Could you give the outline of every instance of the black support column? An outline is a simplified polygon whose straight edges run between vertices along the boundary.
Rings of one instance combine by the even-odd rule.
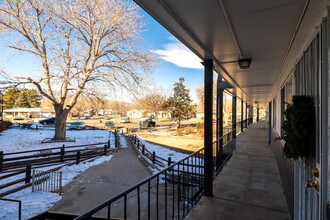
[[[269,107],[268,111],[269,111],[268,117],[269,121],[268,124],[268,144],[271,144],[272,140],[272,133],[271,135],[272,129],[271,131],[272,127],[271,129],[272,125],[272,102],[269,102]]]
[[[205,196],[213,196],[213,190],[212,186],[213,178],[213,166],[212,161],[213,157],[212,152],[213,152],[212,148],[213,130],[213,123],[212,125],[213,115],[213,60],[205,60],[204,63],[204,97],[204,136],[204,144],[205,148],[204,157],[204,170],[205,192]]]
[[[245,127],[247,128],[248,124],[247,117],[248,119],[248,114],[247,109],[248,111],[248,106],[246,102],[245,109]]]
[[[257,108],[257,118],[256,120],[258,123],[259,119],[259,108]]]
[[[217,171],[219,167],[220,169],[222,155],[223,139],[220,140],[218,139],[221,138],[223,135],[223,93],[224,89],[220,86],[222,81],[222,77],[218,75],[217,80],[217,132],[216,137],[219,141],[217,142],[216,151],[217,151],[216,158],[216,165]]]
[[[243,123],[244,119],[243,115],[244,117],[244,113],[243,100],[241,100],[241,132],[243,132],[244,128],[244,124]]]
[[[237,102],[236,104],[237,100],[237,98],[238,97],[234,96],[232,98],[232,130],[234,131],[233,134],[233,138],[236,138],[236,132],[237,134],[236,127],[236,112],[237,112],[236,108]]]

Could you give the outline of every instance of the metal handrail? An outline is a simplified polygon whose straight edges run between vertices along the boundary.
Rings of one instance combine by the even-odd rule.
[[[124,219],[127,219],[127,201],[128,197],[127,195],[137,189],[138,209],[138,219],[140,219],[140,188],[144,185],[148,185],[148,219],[150,219],[150,185],[151,181],[157,179],[157,217],[158,215],[158,188],[160,176],[165,174],[165,197],[167,197],[166,186],[168,179],[166,179],[167,175],[172,176],[173,192],[174,193],[174,184],[178,184],[179,192],[180,194],[180,182],[182,185],[182,189],[184,186],[188,187],[188,198],[182,197],[177,198],[178,202],[177,209],[178,209],[177,216],[178,214],[178,219],[183,219],[188,212],[192,207],[188,204],[187,211],[185,208],[185,203],[182,204],[183,214],[180,218],[179,205],[180,200],[184,200],[188,199],[188,203],[194,203],[198,201],[204,191],[205,187],[202,182],[204,181],[199,181],[200,185],[199,186],[196,178],[202,178],[204,175],[204,161],[202,167],[200,161],[198,166],[196,162],[196,158],[200,159],[202,158],[204,159],[204,151],[206,148],[206,146],[175,163],[162,170],[138,183],[130,188],[117,195],[109,200],[101,204],[95,208],[80,216],[74,219],[76,220],[89,219],[92,215],[101,210],[107,207],[108,209],[108,219],[110,219],[111,205],[120,199],[124,199]],[[211,144],[215,144],[221,140],[226,139],[226,143],[223,144],[227,145],[233,138],[233,132],[236,132],[236,129],[229,132],[216,140]],[[197,187],[199,189],[193,198],[194,200],[191,202],[189,195],[189,186],[193,187]],[[214,176],[217,175],[223,166],[223,164],[220,164],[220,169],[214,169]],[[178,176],[178,180],[174,180],[174,172],[176,172]],[[212,166],[218,168],[219,164],[215,163],[214,162]],[[174,220],[174,204],[173,207],[173,218]],[[216,150],[216,158],[218,157],[218,153]],[[188,180],[185,180],[185,176],[188,176]],[[180,166],[182,166],[183,170],[180,170]],[[165,217],[167,214],[167,209],[165,212]],[[173,205],[174,203],[174,194],[173,195]],[[197,169],[199,169],[199,173],[197,173]],[[182,174],[182,182],[180,176]],[[193,160],[195,159],[195,165]],[[189,164],[190,161],[193,164]],[[166,208],[166,203],[165,204],[165,210]],[[185,170],[186,167],[187,173]],[[201,169],[203,172],[200,172]],[[184,161],[188,160],[188,162]]]
[[[95,208],[84,214],[76,218],[75,219],[75,220],[79,220],[86,219],[90,217],[95,213],[106,207],[110,205],[117,200],[123,197],[129,193],[137,189],[143,185],[147,183],[150,183],[150,181],[169,171],[173,170],[175,166],[182,164],[186,160],[193,157],[194,156],[205,150],[205,147],[193,153],[177,162],[160,171],[153,175],[140,182],[128,189],[124,191],[116,196],[105,202]]]
[[[21,220],[21,206],[22,208],[21,201],[20,200],[10,199],[4,198],[0,198],[0,200],[12,202],[18,202],[19,206],[18,215],[18,219]]]

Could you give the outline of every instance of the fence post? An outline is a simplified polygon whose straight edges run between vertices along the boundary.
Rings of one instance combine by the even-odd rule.
[[[4,156],[3,151],[0,151],[0,172],[4,171],[3,170],[3,158]]]
[[[26,172],[25,183],[30,183],[31,177],[31,166],[32,165],[28,164],[26,166]]]
[[[155,155],[155,151],[153,151],[152,160],[153,164],[155,164],[155,158],[156,160]]]
[[[60,176],[59,189],[59,195],[61,195],[62,191],[62,171],[60,171]]]
[[[142,145],[142,155],[144,155],[145,147],[145,145]]]
[[[77,166],[80,162],[80,151],[77,151],[76,160],[76,164]]]
[[[65,146],[64,143],[61,149],[60,161],[63,162],[64,161],[65,147]]]
[[[171,164],[171,157],[168,157],[168,166],[172,165]]]
[[[108,141],[108,147],[110,150],[110,138]]]
[[[33,170],[32,181],[32,192],[34,192],[35,182],[35,170]]]
[[[108,154],[107,153],[107,145],[104,145],[104,155]]]

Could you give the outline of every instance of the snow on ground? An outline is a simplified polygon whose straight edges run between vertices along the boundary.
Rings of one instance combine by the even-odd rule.
[[[126,143],[126,138],[121,134],[119,134],[120,140],[121,149],[122,148],[127,148],[128,146],[127,141]]]
[[[25,189],[7,196],[5,198],[20,200],[22,201],[22,219],[28,219],[36,215],[46,211],[50,208],[57,202],[61,200],[61,196],[57,194],[46,193],[40,192],[32,192],[32,188],[30,187]],[[95,159],[90,159],[89,161],[83,162],[77,165],[67,166],[63,167],[58,171],[62,171],[62,184],[63,186],[70,182],[74,177],[91,167],[100,164],[109,160],[112,158],[112,155],[108,156],[102,156]],[[0,201],[0,219],[6,219],[10,220],[14,219],[18,219],[18,203],[5,201]]]
[[[62,146],[63,143],[49,143],[41,144],[42,139],[54,137],[54,129],[41,129],[35,130],[27,129],[11,128],[0,134],[0,150],[5,153],[38,149]],[[6,196],[6,198],[21,200],[22,202],[22,219],[27,219],[46,211],[62,198],[60,195],[40,192],[31,193],[32,189],[30,187],[16,193]],[[66,146],[82,145],[95,143],[106,142],[110,139],[110,143],[114,144],[114,134],[110,135],[110,131],[100,130],[85,130],[73,131],[67,130],[67,137],[76,140],[76,142],[65,142]],[[63,173],[63,186],[70,182],[74,177],[88,169],[88,168],[102,163],[111,159],[112,156],[103,156],[81,163],[78,165],[66,166],[60,169]],[[176,162],[188,156],[187,154],[180,153],[158,145],[152,144],[139,137],[147,149],[152,152],[155,151],[157,156],[167,159],[171,157],[172,161]],[[18,203],[3,201],[0,200],[0,219],[18,219]],[[124,148],[128,147],[125,137],[120,134],[121,147]],[[159,171],[153,170],[154,174]],[[0,181],[0,185],[5,183]],[[47,168],[43,168],[39,170],[44,170]],[[159,169],[163,169],[163,167],[159,167]]]
[[[150,152],[155,152],[156,156],[158,156],[162,158],[167,160],[170,156],[171,157],[171,161],[175,162],[179,161],[188,156],[188,154],[184,154],[167,148],[160,146],[161,145],[152,144],[146,141],[140,137],[136,134],[137,136],[145,146]],[[163,167],[159,167],[159,169],[163,169]]]
[[[41,128],[37,130],[33,129],[21,129],[17,127],[13,127],[1,133],[0,138],[0,150],[6,153],[56,147],[61,147],[63,143],[40,143],[46,138],[50,138],[54,136],[54,128],[48,127]],[[47,210],[54,205],[57,201],[61,200],[61,195],[39,192],[32,193],[31,187],[25,189],[5,197],[6,198],[21,200],[22,202],[22,219],[27,219],[32,217]],[[65,142],[65,146],[71,146],[107,142],[110,138],[110,143],[114,145],[114,135],[105,130],[89,130],[67,130],[67,137],[71,139],[75,139],[75,142]],[[102,156],[83,162],[78,165],[66,166],[58,170],[62,172],[62,184],[63,186],[70,182],[74,177],[88,169],[88,168],[102,163],[111,159],[112,155],[108,156]],[[18,219],[18,203],[5,201],[0,201],[0,219]],[[24,173],[0,181],[0,185],[4,184],[13,180],[26,177]],[[37,170],[48,170],[55,167],[54,165],[42,168],[37,168]],[[13,186],[15,188],[25,183],[21,183]],[[7,187],[6,191],[10,189]]]
[[[189,156],[188,154],[181,153],[161,146],[159,145],[152,144],[140,137],[136,134],[136,135],[149,151],[152,152],[154,151],[156,155],[162,158],[167,160],[169,156],[170,157],[172,162],[178,162],[183,159]],[[185,165],[190,164],[195,164],[198,166],[204,166],[204,160],[201,158],[197,158],[191,157],[183,161]],[[181,164],[178,169],[178,167],[176,167],[176,169],[183,170],[191,172],[198,172],[203,173],[203,171],[201,168],[197,168],[197,170],[192,166],[187,167],[186,165],[183,169],[183,167]],[[156,166],[159,170],[149,167],[150,170],[155,174],[160,170],[164,169],[164,167],[159,166],[155,163]],[[148,159],[149,158],[145,157],[147,161]],[[167,166],[167,163],[163,165]]]
[[[56,147],[60,147],[64,144],[67,146],[71,146],[89,144],[107,142],[109,139],[110,132],[105,130],[67,130],[67,138],[71,139],[75,139],[75,142],[48,143],[41,144],[42,141],[47,138],[52,138],[54,135],[54,129],[37,129],[39,130],[31,129],[21,129],[17,127],[13,127],[1,133],[0,138],[0,151],[7,153],[21,151],[33,150],[47,148]]]
[[[148,133],[148,135],[163,136],[173,136],[174,134],[175,133],[167,132],[151,132],[153,133]]]

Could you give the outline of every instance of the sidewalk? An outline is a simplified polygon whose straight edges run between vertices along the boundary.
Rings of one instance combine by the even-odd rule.
[[[139,159],[137,154],[131,146],[127,148],[121,148],[118,152],[114,152],[112,159],[109,161],[89,169],[75,178],[73,182],[63,188],[62,200],[53,206],[50,210],[52,211],[82,214],[88,211],[134,185],[139,182],[148,177],[152,174],[143,162]]]
[[[224,168],[214,182],[213,197],[209,197],[203,196],[196,206],[188,215],[187,219],[192,220],[209,220],[213,219],[232,220],[241,219],[266,220],[289,220],[290,216],[288,210],[282,187],[279,173],[273,151],[267,143],[267,131],[265,121],[251,124],[244,132],[238,135],[236,144],[237,150]]]

